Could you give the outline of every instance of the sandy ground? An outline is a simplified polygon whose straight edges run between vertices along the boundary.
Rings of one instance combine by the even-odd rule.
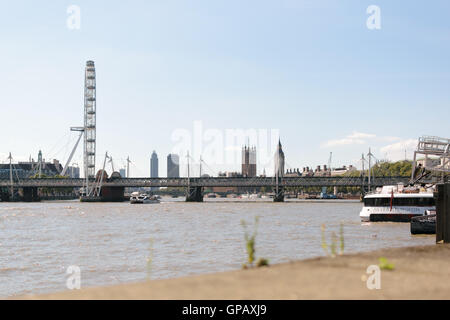
[[[450,245],[439,244],[439,245],[388,249],[365,253],[339,256],[335,258],[318,258],[275,265],[268,267],[211,274],[164,280],[157,280],[140,283],[127,284],[108,287],[89,288],[46,295],[21,297],[27,299],[450,299]],[[368,290],[365,279],[369,276],[366,272],[368,266],[373,264],[378,265],[380,257],[384,257],[395,266],[394,270],[381,270],[381,289]]]

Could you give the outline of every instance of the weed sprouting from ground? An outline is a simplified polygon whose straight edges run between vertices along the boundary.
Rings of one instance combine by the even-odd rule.
[[[269,262],[268,259],[263,258],[259,258],[256,263],[257,268],[258,267],[269,266]]]
[[[324,251],[327,256],[329,255],[328,250],[328,245],[325,236],[325,224],[322,224],[321,227],[321,240],[322,238],[321,244]]]
[[[381,270],[394,270],[395,267],[393,263],[389,263],[387,259],[384,257],[380,257],[379,260],[379,266]]]
[[[344,252],[344,234],[343,223],[341,223],[340,226],[340,254],[343,254]]]
[[[244,229],[244,236],[246,244],[247,259],[247,263],[243,263],[243,268],[254,267],[256,258],[255,252],[256,252],[255,244],[259,219],[257,215],[255,218],[254,229],[252,235],[248,231],[247,224],[245,220],[241,220],[241,224]],[[256,267],[269,266],[269,261],[264,258],[259,258],[256,262]]]
[[[150,238],[149,241],[149,250],[148,252],[149,254],[146,260],[147,274],[147,280],[149,280],[151,279],[151,275],[153,258],[153,238]]]
[[[338,238],[334,230],[331,234],[331,243],[329,244],[327,243],[326,236],[326,232],[325,224],[321,224],[321,245],[326,255],[326,256],[335,257],[337,254],[338,243]],[[344,253],[344,234],[343,225],[341,222],[340,226],[339,239],[340,246],[339,244],[339,252],[338,254],[341,255]]]

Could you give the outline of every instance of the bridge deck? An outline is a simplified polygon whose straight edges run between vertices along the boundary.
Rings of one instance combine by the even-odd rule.
[[[274,177],[236,178],[211,177],[207,178],[169,178],[119,178],[106,180],[102,185],[109,187],[187,187],[188,185],[194,187],[264,187],[262,186],[272,187],[276,185],[276,181]],[[287,187],[360,187],[363,183],[362,177],[286,177],[281,181],[280,185]],[[60,178],[47,178],[43,179],[20,179],[20,181],[14,181],[14,187],[18,188],[27,187],[82,187],[85,180],[68,178],[64,179]],[[376,177],[371,182],[372,186],[394,185],[400,183],[409,184],[409,177]],[[4,179],[0,179],[0,187],[7,187],[11,186],[10,180]],[[364,180],[364,185],[369,185],[367,176]]]

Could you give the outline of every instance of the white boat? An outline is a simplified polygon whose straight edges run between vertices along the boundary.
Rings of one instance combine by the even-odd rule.
[[[376,192],[366,195],[363,200],[364,205],[360,213],[361,221],[366,222],[372,221],[373,222],[389,221],[398,222],[410,222],[412,217],[427,215],[436,211],[434,195],[434,187],[427,188],[413,187],[406,188],[401,185],[397,186],[385,186],[381,188],[377,188]]]
[[[156,203],[160,203],[160,200],[155,196],[150,196],[144,193],[134,192],[133,192],[130,197],[130,203],[133,204],[145,204]]]
[[[207,195],[206,193],[206,198],[217,198],[217,194],[215,193],[208,193]]]

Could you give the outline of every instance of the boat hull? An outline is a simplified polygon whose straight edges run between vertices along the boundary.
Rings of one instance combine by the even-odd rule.
[[[160,201],[158,200],[130,200],[130,203],[133,204],[153,204],[160,203]]]
[[[364,207],[360,213],[360,217],[362,222],[410,222],[413,217],[423,216],[427,213],[425,212],[436,209],[433,207],[394,207],[391,209],[388,207]]]
[[[423,215],[413,214],[372,214],[370,217],[369,221],[372,222],[410,222],[413,217],[421,216]]]
[[[436,234],[436,214],[431,214],[433,215],[429,215],[421,217],[412,218],[411,220],[411,224],[410,228],[411,234]]]

